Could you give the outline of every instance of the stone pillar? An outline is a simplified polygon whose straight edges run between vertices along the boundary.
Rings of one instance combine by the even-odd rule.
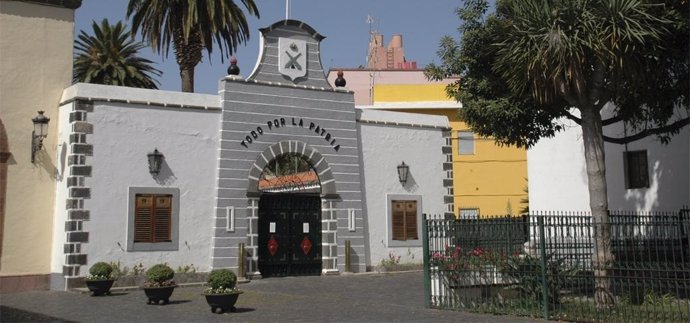
[[[93,125],[87,122],[87,114],[93,111],[93,103],[79,100],[74,103],[73,110],[69,115],[71,130],[69,137],[69,152],[67,158],[69,170],[66,180],[69,195],[66,200],[67,218],[65,222],[66,243],[63,248],[65,259],[63,267],[63,275],[65,279],[65,290],[73,287],[70,283],[84,273],[80,271],[80,267],[87,264],[87,255],[82,253],[81,248],[83,243],[87,243],[89,239],[89,233],[84,230],[83,222],[90,220],[90,211],[84,207],[85,200],[91,198],[91,191],[86,182],[86,178],[92,176],[92,166],[87,163],[87,156],[93,156],[93,145],[88,143],[87,136],[93,133]]]

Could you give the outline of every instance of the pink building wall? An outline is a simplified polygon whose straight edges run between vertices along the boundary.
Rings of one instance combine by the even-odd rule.
[[[372,98],[373,98],[372,92],[375,85],[388,84],[427,84],[432,83],[439,84],[448,84],[458,80],[455,78],[445,79],[438,82],[428,81],[425,77],[422,69],[406,70],[386,70],[368,69],[346,68],[334,68],[329,70],[327,77],[329,83],[334,87],[334,82],[337,77],[337,71],[341,69],[344,73],[344,77],[347,83],[345,87],[355,92],[355,106],[369,105],[373,104]]]

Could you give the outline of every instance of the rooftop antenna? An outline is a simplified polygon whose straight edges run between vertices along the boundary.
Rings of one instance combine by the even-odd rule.
[[[288,0],[286,0],[285,11],[285,19],[288,20],[289,18],[289,13],[290,1]]]
[[[372,38],[374,33],[372,29],[372,24],[374,23],[374,19],[371,15],[367,15],[366,22],[369,26],[369,31],[370,41]],[[372,57],[372,49],[370,48],[367,49],[366,65],[368,65]]]
[[[375,80],[376,72],[372,70],[369,73],[369,104],[373,106],[373,100]],[[374,18],[370,15],[368,15],[366,21],[369,26],[370,42],[372,38],[376,43],[377,40],[374,34],[379,32],[377,30],[373,30],[372,26],[374,22]],[[371,48],[371,44],[370,43],[368,50],[366,62],[367,69],[369,66],[369,62],[373,60],[375,62],[372,64],[376,65],[377,57],[375,50]]]

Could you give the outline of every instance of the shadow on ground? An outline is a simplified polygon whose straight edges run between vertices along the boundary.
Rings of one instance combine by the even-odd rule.
[[[45,315],[26,311],[18,309],[11,307],[4,306],[0,306],[0,322],[45,322],[68,323],[75,322],[61,319]]]

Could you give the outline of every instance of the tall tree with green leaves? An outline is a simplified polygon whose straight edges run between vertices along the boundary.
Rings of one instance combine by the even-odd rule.
[[[150,43],[155,52],[168,56],[171,42],[180,71],[182,92],[194,92],[194,69],[202,61],[202,52],[205,48],[210,58],[215,43],[219,47],[221,58],[228,57],[237,50],[238,45],[244,43],[249,39],[250,31],[244,11],[232,0],[130,0],[127,9],[127,16],[132,19],[132,37],[140,32],[144,40]],[[249,14],[259,17],[259,11],[253,0],[240,0]]]
[[[460,75],[459,81],[446,87],[447,93],[464,104],[458,115],[479,135],[494,137],[498,144],[532,147],[540,138],[553,136],[563,128],[561,117],[569,118],[581,126],[582,130],[591,209],[594,224],[595,242],[592,260],[595,272],[595,300],[598,308],[609,308],[614,302],[607,270],[613,260],[608,222],[608,203],[604,147],[604,142],[624,144],[650,136],[656,136],[664,143],[690,123],[688,101],[690,19],[688,1],[656,0],[496,0],[494,12],[489,12],[488,0],[466,0],[457,13],[462,22],[460,28],[461,38],[459,42],[447,36],[442,39],[438,53],[442,61],[440,65],[431,64],[426,70],[427,78],[436,79],[449,75]],[[621,137],[604,136],[603,127],[621,122],[633,132]]]
[[[130,37],[130,32],[122,22],[112,25],[105,19],[99,24],[92,22],[93,34],[89,34],[82,30],[74,46],[75,54],[73,66],[73,82],[80,82],[157,89],[158,81],[153,77],[162,75],[160,70],[155,68],[152,61],[139,56],[139,50],[145,47],[142,43],[133,41]]]

